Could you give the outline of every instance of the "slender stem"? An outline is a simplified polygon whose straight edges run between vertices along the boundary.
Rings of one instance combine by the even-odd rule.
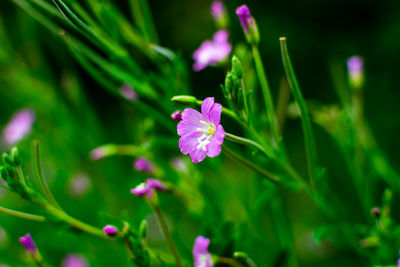
[[[162,230],[166,238],[174,257],[175,257],[177,265],[177,266],[182,267],[183,267],[183,264],[180,257],[176,247],[173,241],[171,234],[169,230],[166,222],[162,214],[158,205],[153,205],[153,207],[154,209],[159,222]]]
[[[314,140],[312,129],[311,122],[306,105],[294,72],[289,55],[287,48],[285,36],[280,38],[281,46],[282,60],[286,74],[291,90],[296,101],[299,107],[301,112],[301,116],[300,116],[302,127],[304,134],[304,138],[308,169],[309,175],[310,183],[314,191],[316,190],[315,185],[315,179],[317,168],[316,150]]]
[[[262,91],[267,112],[268,123],[271,131],[272,137],[272,142],[277,148],[280,141],[279,129],[275,114],[274,104],[273,103],[271,94],[266,75],[259,51],[257,45],[253,45],[252,48],[253,56],[258,77]]]
[[[46,207],[45,205],[46,210],[55,217],[60,219],[74,228],[93,235],[103,238],[107,238],[108,236],[100,229],[87,224],[79,220],[74,218],[63,211],[51,205],[47,205]]]
[[[0,213],[17,217],[34,221],[40,222],[44,222],[47,220],[46,217],[42,216],[36,215],[31,214],[17,211],[2,207],[0,207]]]
[[[244,165],[260,174],[272,182],[277,183],[281,183],[281,181],[278,177],[273,175],[273,174],[268,173],[268,172],[249,161],[244,158],[240,155],[236,153],[232,150],[227,147],[226,145],[222,145],[223,147],[224,152],[226,152],[227,156],[228,156]]]
[[[134,261],[135,257],[134,252],[133,254],[133,249],[129,239],[129,237],[125,237],[124,239],[124,243],[130,259],[132,260],[130,261]]]
[[[36,159],[35,166],[36,175],[39,181],[39,183],[41,190],[46,198],[51,204],[60,209],[62,209],[61,208],[55,199],[53,195],[50,190],[44,175],[43,169],[40,156],[40,148],[39,141],[35,140],[33,142],[33,146],[35,158]]]
[[[234,135],[229,133],[225,133],[225,137],[232,141],[240,144],[249,145],[263,152],[267,157],[271,158],[275,157],[273,155],[273,153],[271,150],[267,150],[262,146],[256,142],[252,140]]]
[[[243,267],[243,265],[237,261],[233,259],[223,257],[219,257],[217,260],[217,263],[221,263],[233,266],[239,267]]]

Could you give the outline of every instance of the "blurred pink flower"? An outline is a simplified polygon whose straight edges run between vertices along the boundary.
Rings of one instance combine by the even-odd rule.
[[[138,100],[138,96],[137,92],[133,89],[133,87],[128,84],[123,84],[119,89],[120,92],[122,96],[123,96],[127,99],[135,101]]]
[[[145,173],[150,173],[154,172],[155,168],[152,162],[147,159],[143,157],[139,157],[135,160],[134,164],[134,168],[138,171],[147,172]]]
[[[27,252],[36,253],[37,249],[36,245],[30,234],[31,233],[27,233],[26,235],[19,238],[19,241],[24,247]]]
[[[209,239],[202,236],[198,236],[195,241],[193,249],[194,267],[211,267],[212,265],[212,260],[211,255],[208,251],[208,247],[210,243]]]
[[[156,179],[151,178],[147,178],[145,183],[142,183],[137,186],[136,187],[131,189],[131,193],[138,196],[146,196],[146,194],[149,199],[152,199],[153,193],[155,191],[164,191],[167,189],[165,185],[160,181]]]
[[[35,113],[32,109],[27,108],[15,112],[6,126],[3,130],[2,137],[5,142],[10,145],[16,144],[24,138],[31,132],[32,126],[35,120]]]
[[[89,264],[87,260],[83,256],[76,254],[68,254],[63,260],[62,266],[65,267],[89,267]]]
[[[229,33],[225,30],[220,30],[215,33],[212,41],[208,40],[204,41],[201,45],[193,54],[193,58],[195,61],[193,68],[194,71],[199,71],[205,68],[210,65],[214,65],[217,63],[222,61],[230,54],[232,47],[228,40]]]

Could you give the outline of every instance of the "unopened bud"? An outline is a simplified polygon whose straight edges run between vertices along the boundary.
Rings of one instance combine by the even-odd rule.
[[[232,73],[235,74],[240,80],[243,76],[243,68],[240,61],[239,60],[236,56],[235,54],[232,58]]]
[[[141,238],[146,238],[147,236],[147,222],[146,220],[142,220],[142,221],[139,227],[139,234]]]
[[[175,96],[170,100],[176,103],[182,104],[185,105],[196,105],[197,103],[197,99],[195,97],[187,95],[178,95],[180,96]]]
[[[10,152],[12,160],[15,166],[20,166],[21,164],[21,160],[19,156],[19,152],[17,147],[13,147]]]

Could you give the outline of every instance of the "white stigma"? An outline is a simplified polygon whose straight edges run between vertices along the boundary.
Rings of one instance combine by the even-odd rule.
[[[203,132],[202,136],[201,136],[197,139],[198,143],[197,148],[199,150],[207,151],[206,145],[207,146],[210,142],[210,141],[214,134],[216,130],[216,127],[212,124],[208,122],[201,120],[200,119],[200,123],[206,126],[205,128],[197,128],[198,131]]]

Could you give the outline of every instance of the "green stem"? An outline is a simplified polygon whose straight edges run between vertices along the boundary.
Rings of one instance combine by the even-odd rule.
[[[316,190],[315,185],[315,179],[317,168],[316,150],[315,146],[314,139],[311,122],[307,108],[294,72],[288,52],[285,37],[280,37],[281,46],[282,60],[286,74],[291,90],[296,101],[300,109],[301,113],[300,120],[301,118],[301,123],[304,134],[304,138],[308,169],[309,175],[310,183],[314,191]]]
[[[41,189],[41,190],[45,197],[49,202],[50,203],[59,209],[61,209],[61,208],[55,199],[48,186],[46,179],[45,179],[42,165],[40,155],[40,147],[38,139],[33,141],[33,146],[35,158],[36,160],[35,165],[35,169],[36,175],[39,181],[39,185]]]
[[[162,230],[166,238],[174,257],[175,257],[177,266],[182,267],[183,267],[183,264],[180,257],[176,247],[173,241],[171,234],[169,230],[166,222],[162,214],[158,205],[153,205],[153,207],[154,209],[159,222]]]
[[[248,102],[248,94],[247,96],[245,85],[243,79],[241,79],[241,85],[243,92],[244,101],[244,105],[246,116],[246,120],[250,125],[251,123],[250,119],[249,121],[250,115],[250,114]]]
[[[273,143],[274,147],[278,147],[280,140],[279,129],[275,114],[274,104],[273,103],[271,94],[266,75],[259,51],[257,45],[253,45],[252,48],[253,56],[257,73],[262,91],[267,112],[268,123],[271,131]]]
[[[31,214],[17,211],[2,207],[0,207],[0,213],[2,213],[8,215],[25,219],[40,222],[44,222],[47,220],[46,217],[42,216],[36,215]]]
[[[274,158],[273,153],[271,150],[267,150],[262,146],[256,142],[252,140],[234,135],[229,133],[225,133],[225,137],[230,140],[237,143],[242,144],[249,146],[251,146],[261,151],[269,158]]]
[[[63,221],[69,225],[73,228],[80,230],[89,234],[90,234],[103,238],[107,238],[107,235],[100,229],[94,227],[78,220],[72,217],[63,211],[51,205],[44,206],[48,212],[57,218]]]
[[[241,163],[251,169],[260,174],[264,177],[271,181],[271,182],[280,184],[281,180],[277,177],[261,168],[244,158],[240,155],[236,153],[225,145],[222,145],[224,152],[231,158]]]

